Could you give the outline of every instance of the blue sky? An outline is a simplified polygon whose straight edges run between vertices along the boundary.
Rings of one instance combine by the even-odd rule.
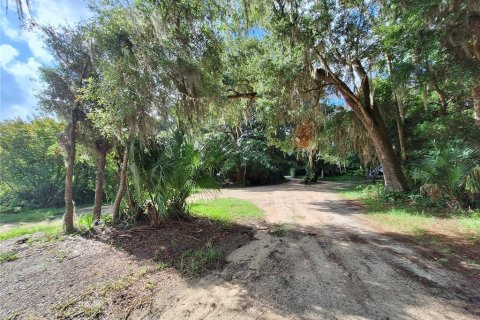
[[[36,32],[20,28],[15,8],[15,0],[9,0],[9,9],[6,13],[3,0],[0,12],[0,21],[1,25],[0,34],[0,120],[18,118],[27,119],[40,112],[36,109],[38,104],[35,94],[41,87],[38,78],[38,68],[43,64],[47,64],[53,60],[45,49],[40,37]],[[30,11],[26,14],[40,24],[48,24],[55,25],[76,23],[91,16],[85,1],[79,0],[30,0]]]

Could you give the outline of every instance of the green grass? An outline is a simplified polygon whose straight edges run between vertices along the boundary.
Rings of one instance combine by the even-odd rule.
[[[320,181],[324,180],[325,181],[333,181],[344,182],[353,181],[351,182],[358,181],[365,181],[365,177],[361,176],[342,175],[338,175],[336,176],[332,176],[324,177],[324,179],[320,179]]]
[[[359,199],[363,197],[364,193],[363,194],[364,185],[352,185],[347,188],[343,188],[345,189],[338,190],[338,193],[342,195],[345,198],[350,200]]]
[[[34,209],[28,210],[26,209],[17,213],[4,213],[0,214],[0,241],[35,233],[38,232],[44,233],[50,235],[58,234],[62,230],[61,225],[61,219],[64,209],[62,208],[46,208],[42,209]]]
[[[157,268],[157,269],[161,271],[162,270],[164,270],[170,267],[170,264],[167,262],[160,261],[159,263],[158,261]]]
[[[16,224],[24,222],[36,222],[48,220],[52,220],[60,218],[63,214],[65,208],[46,208],[42,209],[34,209],[30,210],[26,209],[17,213],[0,213],[0,224]]]
[[[54,235],[60,233],[62,229],[61,221],[54,221],[49,223],[42,223],[30,225],[23,225],[15,226],[4,231],[0,232],[0,241],[1,241],[21,236],[34,233],[39,232],[49,235]]]
[[[438,208],[427,208],[423,209],[417,206],[399,202],[390,203],[375,199],[374,194],[375,187],[364,185],[354,185],[338,191],[345,199],[360,201],[364,206],[366,214],[371,218],[395,231],[405,232],[420,238],[426,238],[430,237],[432,233],[443,233],[455,236],[468,234],[474,238],[480,238],[480,214],[471,214],[463,213],[459,214],[451,213],[447,213],[443,210]]]
[[[193,214],[197,216],[206,218],[224,223],[229,224],[235,221],[263,217],[263,211],[248,201],[239,199],[227,198],[222,199],[202,200],[195,202],[190,205],[190,209]]]
[[[180,261],[180,271],[190,276],[198,276],[207,270],[220,266],[225,260],[224,255],[215,248],[213,247],[207,247],[209,248],[204,248],[194,251],[187,251],[183,252]]]
[[[288,231],[288,227],[284,224],[274,224],[269,231],[269,233],[277,237],[282,237],[286,235]]]
[[[62,216],[64,212],[64,208],[45,208],[43,209],[34,209],[28,210],[26,209],[17,213],[4,213],[0,214],[0,241],[39,232],[48,235],[56,235],[62,231]],[[87,213],[78,215],[75,223],[81,232],[88,232],[93,226],[93,219],[91,213]],[[102,218],[104,221],[108,219],[108,215],[103,215]],[[87,206],[87,205],[81,206],[79,208]]]
[[[94,224],[93,215],[92,213],[85,213],[87,214],[80,215],[77,219],[76,223],[78,228],[83,232],[87,232],[91,230],[92,230]]]
[[[5,262],[13,261],[19,258],[18,254],[16,252],[12,251],[10,251],[6,252],[0,253],[0,263]]]

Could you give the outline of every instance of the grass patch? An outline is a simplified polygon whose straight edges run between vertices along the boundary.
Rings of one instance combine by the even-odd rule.
[[[198,276],[210,269],[216,268],[220,266],[224,263],[225,259],[223,254],[213,247],[207,247],[209,248],[204,248],[194,251],[189,250],[182,253],[180,260],[180,271],[190,276]]]
[[[58,234],[62,231],[62,217],[64,212],[64,208],[49,208],[45,209],[40,209],[28,210],[18,213],[7,213],[0,214],[0,241],[34,233],[41,232],[48,236],[52,236]],[[85,213],[77,216],[75,223],[80,232],[86,233],[93,228],[93,217],[91,213]],[[102,220],[105,224],[112,215],[102,215]]]
[[[437,208],[420,208],[414,205],[410,205],[404,202],[387,202],[380,199],[375,199],[375,190],[380,186],[368,185],[354,185],[338,191],[345,199],[360,201],[364,206],[366,214],[372,219],[379,222],[393,231],[407,233],[414,236],[419,239],[419,242],[426,242],[434,243],[437,241],[431,237],[431,233],[442,233],[449,236],[468,236],[473,238],[480,239],[480,214],[476,213],[449,213],[443,209]]]
[[[19,257],[17,253],[13,251],[7,251],[9,252],[0,253],[0,263],[12,261],[17,260]]]
[[[170,268],[170,264],[167,262],[160,261],[157,265],[157,269],[160,271]]]
[[[16,213],[0,213],[0,241],[38,232],[44,233],[48,235],[53,235],[59,233],[61,230],[61,220],[64,210],[63,208],[46,208],[42,209],[23,210]]]
[[[277,237],[281,237],[285,236],[288,230],[287,226],[284,224],[275,224],[270,228],[269,233],[270,234]]]
[[[46,208],[42,209],[34,209],[30,210],[26,209],[16,213],[0,213],[0,224],[16,224],[24,222],[38,222],[48,220],[52,220],[56,219],[61,218],[64,212],[64,208]]]
[[[357,185],[351,185],[345,188],[338,190],[338,193],[343,197],[350,200],[360,199],[364,197],[364,193],[363,191],[366,186],[361,184]]]
[[[463,228],[464,228],[470,231],[475,234],[479,235],[480,238],[480,214],[475,214],[477,215],[465,216],[459,218],[459,222]]]
[[[229,198],[221,198],[223,199],[201,200],[191,204],[190,209],[193,214],[197,216],[202,217],[221,222],[225,224],[229,224],[235,221],[263,217],[263,211],[248,201],[239,199]]]
[[[54,221],[54,222],[38,224],[32,225],[16,226],[9,229],[0,233],[0,241],[1,241],[21,236],[34,233],[39,232],[49,235],[54,235],[60,233],[62,230],[62,226],[61,221]]]
[[[325,177],[319,181],[336,181],[340,182],[359,181],[364,181],[366,180],[365,177],[361,176],[343,175],[339,175],[335,176],[331,176]]]

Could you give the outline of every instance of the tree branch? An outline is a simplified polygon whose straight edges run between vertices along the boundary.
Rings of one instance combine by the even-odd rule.
[[[255,92],[248,92],[244,93],[237,93],[230,95],[225,96],[229,99],[240,99],[244,98],[253,99],[257,96],[257,93]]]
[[[352,66],[355,72],[360,79],[361,80],[361,84],[360,86],[363,94],[364,102],[365,107],[369,109],[371,108],[371,104],[370,97],[371,93],[368,75],[358,59],[354,59],[352,62]]]

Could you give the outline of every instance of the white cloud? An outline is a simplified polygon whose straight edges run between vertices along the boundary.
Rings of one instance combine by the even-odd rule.
[[[18,92],[19,95],[23,95],[24,106],[16,105],[10,106],[10,109],[16,110],[15,114],[23,117],[24,113],[28,110],[33,111],[32,109],[36,104],[35,92],[40,89],[39,74],[39,68],[41,65],[35,58],[31,57],[25,62],[13,61],[5,65],[2,65],[2,69],[14,76],[15,81],[23,92]]]
[[[15,59],[19,54],[19,52],[12,46],[8,44],[4,44],[0,45],[0,66],[4,67],[5,66]]]
[[[27,15],[27,20],[31,18],[36,23],[40,25],[50,25],[54,26],[65,25],[72,25],[92,16],[92,14],[87,7],[86,2],[82,1],[64,0],[37,0],[31,2],[30,11]],[[4,34],[11,40],[18,42],[25,42],[28,46],[32,54],[38,61],[45,62],[51,61],[52,57],[44,47],[44,44],[39,33],[33,29],[23,28],[19,28],[16,20],[7,19],[4,14],[0,19]]]
[[[2,27],[2,31],[11,44],[0,44],[0,66],[2,70],[13,75],[15,81],[20,87],[22,91],[17,94],[23,96],[24,105],[13,104],[8,107],[9,111],[9,115],[2,115],[0,118],[20,116],[24,118],[33,112],[32,108],[38,104],[34,94],[40,87],[38,70],[41,64],[50,63],[53,58],[45,48],[41,37],[37,31],[18,27],[16,17],[10,14],[10,19],[5,15],[1,15],[0,20]],[[89,18],[92,15],[87,6],[85,1],[77,0],[33,0],[30,4],[30,12],[27,12],[27,18],[32,18],[36,24],[57,26],[62,25],[73,25],[81,20]],[[15,48],[16,43],[28,45],[31,55],[27,52],[21,50],[21,46]],[[22,55],[22,62],[18,59]],[[27,59],[23,58],[26,53]]]
[[[40,24],[62,25],[67,24],[73,24],[91,16],[91,12],[89,10],[85,1],[77,0],[37,0],[32,2],[31,6],[33,18]]]
[[[10,73],[14,76],[16,80],[27,79],[38,80],[38,70],[41,65],[35,58],[31,57],[26,61],[28,62],[23,62],[15,61],[3,67],[5,70]],[[19,81],[19,84],[22,84],[22,81]]]
[[[15,118],[19,117],[23,119],[27,119],[28,117],[32,115],[32,108],[19,105],[17,105],[16,104],[11,106],[9,111],[8,118]]]

